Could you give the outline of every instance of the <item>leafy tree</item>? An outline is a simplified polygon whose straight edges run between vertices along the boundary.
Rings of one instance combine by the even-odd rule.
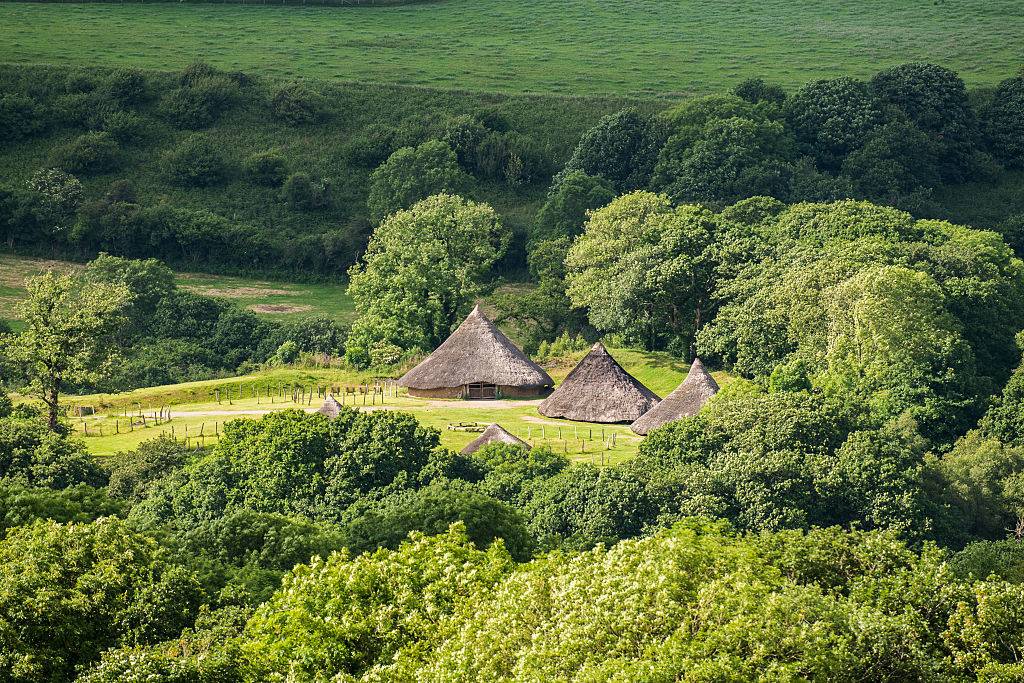
[[[557,187],[565,177],[572,173],[581,172],[587,175],[600,177],[610,182],[618,193],[630,192],[646,186],[654,167],[659,150],[664,143],[664,130],[658,121],[633,109],[628,109],[606,116],[584,134],[563,170],[554,180],[553,186]]]
[[[105,518],[90,524],[43,522],[12,529],[0,543],[0,611],[5,615],[6,627],[0,634],[0,672],[7,681],[69,681],[77,667],[98,660],[101,650],[121,644],[148,644],[177,635],[193,619],[202,597],[197,579],[187,570],[171,563],[167,554],[152,539],[136,534],[117,518]]]
[[[135,503],[144,499],[153,487],[154,483],[185,464],[190,451],[184,445],[168,436],[162,436],[141,443],[135,450],[117,453],[107,461],[111,473],[108,486],[108,493],[113,497]]]
[[[192,135],[186,138],[175,147],[164,153],[162,160],[164,172],[170,182],[184,187],[205,187],[215,185],[223,181],[229,172],[227,162],[215,144],[203,135]]]
[[[588,212],[604,206],[611,202],[616,195],[610,182],[600,177],[589,176],[582,172],[572,172],[564,175],[559,183],[551,189],[544,204],[539,211],[531,236],[534,241],[549,240],[564,237],[573,238],[581,232],[586,221]]]
[[[297,568],[283,580],[283,589],[257,611],[246,627],[242,648],[257,678],[290,675],[309,680],[344,675],[356,677],[373,670],[385,678],[397,651],[428,637],[446,616],[461,608],[464,597],[492,587],[512,568],[511,559],[500,543],[485,551],[475,549],[460,525],[447,533],[430,538],[415,533],[398,551],[382,550],[352,558],[342,552]]]
[[[583,234],[575,241],[567,257],[567,293],[575,305],[589,307],[588,319],[598,330],[623,333],[652,349],[672,342],[680,353],[688,350],[694,335],[709,315],[714,260],[710,250],[719,222],[711,211],[695,206],[673,208],[667,196],[638,192],[617,199],[606,207],[592,213]]]
[[[31,98],[17,93],[4,93],[0,98],[0,142],[8,143],[17,141],[35,134],[43,128],[38,104]]]
[[[83,443],[67,436],[50,430],[45,423],[32,414],[17,411],[10,416],[0,419],[0,478],[23,483],[36,487],[61,489],[82,483],[94,486],[103,486],[107,481],[106,472],[87,451]]]
[[[976,152],[978,125],[969,101],[966,87],[962,79],[952,70],[928,63],[908,63],[883,70],[874,76],[870,83],[871,91],[881,102],[896,107],[916,127],[931,136],[940,151],[942,177],[949,182],[963,182],[970,173],[971,156]]]
[[[33,487],[7,480],[0,480],[0,538],[12,527],[30,525],[36,520],[44,519],[64,523],[68,522],[85,523],[92,522],[99,518],[120,515],[124,509],[123,504],[110,498],[104,489],[81,484],[60,490]]]
[[[687,136],[673,136],[661,152],[652,185],[679,202],[709,202],[734,201],[754,195],[766,195],[784,198],[788,192],[791,171],[786,160],[792,156],[792,142],[780,122],[758,122],[741,117],[709,122],[692,142]]]
[[[68,231],[73,222],[73,218],[83,199],[83,186],[80,180],[74,176],[57,169],[43,169],[33,174],[26,184],[31,194],[31,208],[37,221],[44,225],[50,234],[57,235]]]
[[[408,209],[421,200],[439,193],[462,194],[471,187],[471,178],[460,169],[455,153],[443,142],[432,140],[413,148],[407,147],[397,150],[371,174],[369,196],[367,201],[371,216],[378,222],[401,209]]]
[[[864,83],[847,77],[815,81],[805,85],[794,93],[786,102],[786,117],[790,128],[804,152],[814,157],[826,170],[837,170],[848,153],[862,145],[869,133],[882,123],[882,115]]]
[[[985,133],[992,153],[1007,165],[1016,168],[1024,167],[1024,112],[1024,76],[1019,76],[1002,81],[996,89],[984,114]]]
[[[39,397],[46,406],[50,430],[60,430],[60,397],[72,385],[98,380],[108,372],[116,351],[111,341],[124,322],[124,310],[131,297],[124,286],[104,283],[93,283],[80,276],[72,274],[58,274],[52,272],[27,280],[28,297],[19,305],[19,314],[26,328],[13,339],[12,355],[25,364],[30,380],[28,391]]]
[[[733,94],[752,104],[757,104],[763,102],[780,105],[784,102],[787,96],[784,89],[778,85],[768,83],[761,78],[748,78],[733,88]]]
[[[890,123],[879,128],[868,137],[863,147],[851,153],[842,164],[842,174],[852,179],[859,195],[880,203],[899,207],[911,211],[927,207],[927,198],[940,181],[940,166],[942,150],[931,138],[916,127],[903,123]]]
[[[386,340],[404,349],[430,349],[441,343],[465,313],[466,307],[480,292],[489,269],[505,252],[511,236],[490,207],[468,201],[456,196],[441,194],[419,202],[410,209],[390,216],[374,232],[361,262],[350,268],[349,293],[353,298],[358,316],[349,338],[347,353],[352,360],[366,354],[375,341]]]

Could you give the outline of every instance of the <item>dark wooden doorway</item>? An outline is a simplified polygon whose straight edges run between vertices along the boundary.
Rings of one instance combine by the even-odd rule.
[[[493,384],[483,383],[472,383],[467,385],[467,392],[466,397],[469,399],[497,399],[497,386]]]

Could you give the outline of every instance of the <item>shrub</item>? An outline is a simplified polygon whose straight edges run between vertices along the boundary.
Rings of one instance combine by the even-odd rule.
[[[112,98],[125,105],[137,104],[148,99],[147,82],[145,74],[137,69],[121,68],[113,71],[106,79],[104,85],[105,92]]]
[[[14,93],[0,95],[0,142],[14,142],[30,136],[42,130],[39,107],[34,100],[28,97]]]
[[[785,100],[787,96],[784,89],[780,85],[769,84],[761,78],[751,78],[742,82],[735,87],[732,92],[737,96],[748,102],[755,104],[766,102],[776,104],[782,104]]]
[[[145,118],[133,112],[121,111],[116,111],[107,115],[102,122],[102,128],[118,142],[122,144],[137,142],[147,134],[149,123]]]
[[[307,211],[321,209],[330,205],[330,181],[326,179],[314,179],[307,173],[297,172],[288,177],[283,186],[281,192],[282,199],[287,203],[289,207],[296,210]]]
[[[445,192],[459,195],[470,187],[471,179],[459,167],[456,155],[445,143],[433,140],[414,148],[406,146],[393,154],[371,174],[368,204],[372,217],[378,221],[399,210],[408,208],[424,198]]]
[[[313,90],[303,83],[299,82],[286,85],[276,91],[271,102],[272,111],[277,118],[291,125],[299,125],[313,123],[322,118],[325,112],[325,101],[321,94]]]
[[[239,86],[226,77],[218,75],[190,81],[190,85],[184,85],[172,91],[161,100],[160,109],[164,117],[181,127],[195,129],[203,128],[211,124],[230,108],[240,97]]]
[[[183,140],[174,148],[165,152],[162,160],[165,174],[170,182],[180,186],[204,187],[214,185],[223,181],[228,173],[228,165],[221,153],[209,139],[200,135],[192,135]]]
[[[119,145],[112,135],[106,132],[88,132],[76,138],[72,141],[54,150],[53,157],[55,165],[69,173],[90,174],[100,173],[111,170],[117,166],[119,161]]]
[[[985,113],[985,131],[991,151],[1006,165],[1018,168],[1024,167],[1024,74],[1004,81],[997,88]]]
[[[270,150],[251,155],[246,162],[246,170],[254,182],[261,185],[273,187],[280,186],[287,175],[287,162],[284,156],[276,151]]]

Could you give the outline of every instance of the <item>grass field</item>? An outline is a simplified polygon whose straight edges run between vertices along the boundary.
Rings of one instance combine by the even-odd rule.
[[[190,443],[213,444],[225,421],[238,418],[255,418],[268,411],[301,407],[309,411],[318,407],[321,401],[315,393],[302,407],[292,401],[292,387],[356,386],[373,380],[368,375],[339,370],[303,370],[283,367],[244,377],[151,388],[113,395],[97,395],[69,398],[68,405],[92,407],[97,413],[91,417],[71,420],[93,454],[103,456],[131,448],[162,433],[190,439]],[[440,430],[443,445],[459,450],[479,435],[475,432],[449,428],[464,423],[490,424],[496,422],[527,441],[564,452],[574,459],[606,464],[624,461],[634,455],[641,440],[624,425],[601,425],[546,418],[537,413],[537,401],[515,400],[493,401],[428,400],[409,397],[401,389],[398,395],[382,398],[366,399],[368,409],[397,409],[414,414],[422,423]],[[621,364],[660,396],[669,393],[684,377],[688,366],[662,353],[647,353],[630,350],[612,350]],[[556,382],[561,381],[582,354],[576,356],[549,370]],[[170,407],[171,421],[154,424],[152,416],[163,407]],[[345,404],[364,408],[364,394],[349,394]],[[723,373],[714,373],[720,384],[730,379]],[[139,414],[147,415],[146,426],[142,426]]]
[[[343,321],[350,319],[353,313],[352,303],[345,291],[347,285],[340,283],[328,283],[300,284],[275,280],[258,279],[195,273],[178,273],[177,278],[180,286],[200,294],[224,298],[264,316],[278,320],[317,315]],[[16,303],[25,296],[24,279],[50,269],[67,270],[81,266],[73,263],[0,254],[0,319],[9,321],[17,329]]]
[[[749,76],[762,76],[792,87],[814,78],[842,75],[867,76],[888,65],[915,60],[935,62],[956,69],[970,85],[991,84],[1009,76],[1024,63],[1024,17],[1019,0],[931,0],[925,3],[890,0],[838,0],[830,3],[801,0],[735,0],[713,3],[690,0],[445,0],[399,7],[313,8],[223,5],[147,4],[0,4],[0,61],[177,68],[200,58],[221,67],[270,75],[418,85],[449,89],[566,94],[687,95],[719,91]]]

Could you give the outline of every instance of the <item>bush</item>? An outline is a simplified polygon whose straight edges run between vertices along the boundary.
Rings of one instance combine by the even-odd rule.
[[[119,143],[126,144],[139,141],[148,131],[149,123],[147,119],[133,112],[121,111],[116,111],[109,114],[103,119],[102,128],[108,133]]]
[[[207,137],[199,135],[191,135],[163,155],[162,161],[165,174],[169,181],[180,186],[205,187],[215,185],[225,180],[228,173],[227,163],[218,149]]]
[[[54,164],[69,173],[88,174],[100,173],[111,170],[117,166],[119,161],[119,145],[112,135],[106,132],[88,132],[78,137],[72,141],[56,149],[53,154]]]
[[[991,152],[1006,165],[1017,168],[1024,168],[1024,74],[1004,81],[998,86],[984,115],[985,121],[985,130]]]
[[[33,135],[42,129],[40,111],[38,106],[34,100],[28,97],[14,93],[0,94],[0,142],[14,142]]]
[[[272,187],[280,186],[286,177],[288,168],[286,158],[277,151],[270,150],[252,155],[246,162],[246,168],[247,172],[254,182],[261,185]]]
[[[185,85],[172,91],[161,100],[160,109],[163,116],[180,127],[192,129],[204,128],[215,121],[235,104],[240,96],[238,85],[221,74],[188,81],[190,85]]]
[[[472,179],[459,167],[456,155],[445,143],[433,140],[414,148],[406,147],[398,150],[371,174],[368,204],[372,217],[378,221],[427,197],[441,193],[460,194],[469,188]]]
[[[110,97],[124,105],[131,105],[143,102],[148,99],[147,80],[145,74],[137,69],[121,68],[115,70],[105,79],[104,90]]]
[[[329,179],[314,179],[307,173],[297,172],[288,177],[283,186],[281,192],[282,199],[294,210],[309,211],[325,208],[331,204],[330,191],[331,187]]]
[[[764,102],[780,105],[784,102],[787,96],[784,89],[780,85],[769,84],[761,78],[751,78],[742,82],[735,87],[732,92],[738,97],[753,104]]]
[[[299,82],[286,85],[277,90],[272,98],[271,105],[275,117],[291,125],[298,125],[314,123],[322,118],[325,112],[325,100],[319,93],[313,90],[303,83]]]

